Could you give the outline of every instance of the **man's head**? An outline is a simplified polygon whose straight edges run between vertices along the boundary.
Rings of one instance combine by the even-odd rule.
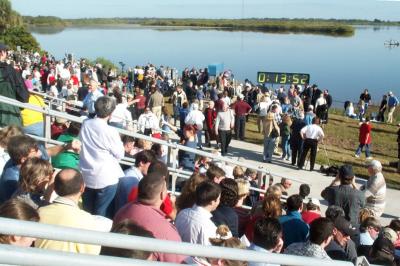
[[[380,233],[381,227],[380,221],[377,218],[373,217],[368,217],[361,223],[360,227],[360,231],[363,232],[368,232],[372,239],[376,239]]]
[[[339,217],[344,217],[345,215],[344,209],[339,206],[335,205],[330,205],[325,212],[325,216],[332,221]]]
[[[338,175],[339,175],[341,185],[348,185],[352,184],[354,177],[354,175],[353,170],[351,165],[342,165],[339,169]]]
[[[155,153],[149,150],[144,150],[136,154],[135,159],[135,167],[138,168],[143,175],[147,175],[147,173],[148,169],[152,162],[154,162],[156,159],[154,154]]]
[[[68,169],[64,169],[62,170],[56,175],[54,183],[54,189],[57,194],[58,195],[62,197],[67,197],[74,196],[78,198],[80,197],[80,196],[84,191],[85,186],[84,185],[83,177],[81,173],[75,169],[70,168]]]
[[[217,166],[211,163],[206,173],[206,175],[208,178],[208,180],[217,184],[218,184],[225,178],[225,174],[224,170]]]
[[[287,212],[290,212],[297,211],[301,212],[303,204],[303,200],[300,195],[296,194],[292,195],[287,199]]]
[[[278,254],[280,252],[279,248],[282,244],[282,226],[276,218],[262,218],[257,220],[254,227],[254,232],[253,243],[258,246],[265,249],[270,251],[274,251]]]
[[[343,217],[339,217],[335,219],[334,223],[335,229],[334,227],[333,233],[334,239],[340,246],[345,247],[350,238],[356,234],[356,229],[352,226],[350,222],[348,221]]]
[[[285,189],[286,190],[290,188],[292,184],[292,181],[288,179],[283,177],[281,180],[281,184]]]
[[[312,124],[314,124],[319,125],[320,123],[320,119],[318,117],[314,117],[312,120]]]
[[[310,193],[310,186],[307,184],[301,184],[299,188],[299,194],[304,200]]]
[[[382,163],[381,165],[380,161],[376,160],[373,160],[371,161],[367,164],[368,168],[368,172],[370,176],[373,176],[382,171]]]
[[[98,98],[95,103],[95,110],[97,117],[102,118],[107,118],[111,116],[116,107],[116,101],[112,98],[107,96],[103,96],[103,97]]]
[[[28,158],[39,157],[42,155],[40,151],[37,143],[36,140],[28,136],[24,135],[18,135],[20,136],[15,136],[11,138],[10,139],[7,146],[7,150],[9,154],[10,157],[15,164],[20,165],[28,159]]]
[[[126,258],[130,258],[142,260],[152,260],[152,252],[132,249],[124,249],[102,246],[100,255],[121,257]],[[141,237],[154,238],[154,236],[151,232],[136,224],[132,221],[127,219],[117,224],[114,224],[112,230],[111,228],[111,233],[116,233],[126,235],[138,236]]]
[[[161,173],[155,172],[151,172],[153,173],[148,173],[145,177],[140,180],[138,190],[138,200],[143,203],[149,205],[155,206],[155,207],[159,208],[167,195],[166,176]]]
[[[310,242],[319,245],[323,248],[324,248],[329,245],[329,244],[332,239],[334,229],[334,225],[332,221],[326,218],[316,218],[310,225]]]
[[[200,184],[196,187],[196,205],[199,206],[208,208],[211,211],[215,210],[218,206],[220,201],[221,191],[221,189],[219,185],[209,181],[205,181]]]

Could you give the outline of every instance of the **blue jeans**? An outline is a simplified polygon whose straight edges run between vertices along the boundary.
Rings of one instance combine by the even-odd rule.
[[[202,130],[197,130],[197,145],[198,147],[202,147]]]
[[[289,159],[291,156],[290,139],[290,135],[288,136],[282,136],[281,146],[283,153],[282,158],[288,157],[287,158]]]
[[[39,122],[28,126],[25,126],[23,129],[24,133],[27,134],[34,135],[40,137],[44,137],[44,124],[43,122]],[[38,141],[38,147],[40,150],[42,154],[42,159],[47,160],[49,160],[50,159],[47,153],[44,142]]]
[[[264,150],[263,154],[264,158],[263,159],[268,162],[271,162],[273,153],[275,146],[276,138],[266,137],[264,139]]]
[[[113,210],[109,208],[115,196],[117,189],[117,184],[105,187],[101,189],[94,189],[86,187],[84,192],[82,196],[84,210],[94,215],[98,215],[110,218],[112,218]]]
[[[29,134],[41,137],[44,137],[44,124],[43,122],[39,122],[28,126],[25,126],[23,129],[26,134]]]
[[[370,157],[370,144],[359,144],[359,145],[356,151],[356,155],[360,156],[359,155],[361,154],[364,147],[364,146],[366,147],[365,151],[366,157]]]

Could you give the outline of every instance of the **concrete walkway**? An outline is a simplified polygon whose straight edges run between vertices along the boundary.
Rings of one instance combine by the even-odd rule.
[[[263,163],[262,158],[263,146],[242,141],[232,140],[229,151],[228,157],[237,158],[242,161],[247,162],[252,165],[264,167],[274,174],[287,177],[293,180],[293,184],[288,194],[298,193],[300,184],[304,183],[309,184],[311,191],[310,196],[321,200],[322,208],[321,207],[323,214],[327,207],[327,202],[323,200],[320,194],[322,190],[332,182],[333,178],[316,171],[301,170],[297,170],[297,167],[293,167],[289,161],[282,160],[274,155],[273,163]],[[387,189],[386,200],[386,206],[385,211],[381,218],[382,225],[387,226],[392,219],[400,216],[400,205],[397,201],[400,197],[400,191],[392,189]],[[356,179],[358,184],[365,184],[365,180],[361,179]],[[274,177],[274,183],[280,182],[280,177]],[[319,170],[320,166],[315,164],[315,169]],[[319,152],[323,152],[321,149]]]

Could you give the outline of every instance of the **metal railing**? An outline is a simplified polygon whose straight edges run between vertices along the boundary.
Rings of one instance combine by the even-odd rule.
[[[171,190],[168,190],[168,192],[176,196],[180,196],[180,192],[175,191],[177,178],[178,177],[185,179],[189,179],[192,174],[192,173],[187,171],[171,167],[167,167],[170,172],[172,176],[172,183]],[[29,134],[26,134],[29,136],[39,141],[54,145],[61,145],[65,144],[65,143],[55,140],[41,137]],[[125,165],[130,166],[134,165],[135,161],[135,159],[125,157],[118,163]],[[249,190],[257,191],[258,192],[265,193],[265,190],[252,187],[250,187]],[[250,210],[253,208],[252,207],[244,205],[240,207],[244,209]],[[286,196],[282,194],[282,200],[284,201],[286,200]]]
[[[79,243],[106,246],[118,248],[142,250],[146,251],[178,254],[190,256],[246,261],[261,262],[273,264],[288,265],[325,266],[350,266],[354,264],[348,262],[340,261],[322,260],[314,258],[252,251],[246,250],[208,246],[171,241],[147,238],[113,233],[107,233],[88,230],[76,229],[67,227],[22,221],[4,218],[0,218],[0,233],[7,235],[14,235]],[[12,260],[12,253],[8,253],[4,251],[3,246],[0,246],[0,263],[9,262]],[[93,262],[97,262],[96,264],[75,264],[78,265],[106,265],[101,260],[109,260],[109,258],[101,256],[89,256]],[[120,259],[114,258],[114,261],[108,265],[125,265],[126,259]],[[38,264],[25,264],[28,258],[25,254],[18,262],[26,261],[21,265],[40,265]],[[84,255],[75,255],[77,263],[80,259],[84,260]],[[48,251],[50,257],[61,254]],[[38,258],[46,255],[35,252]],[[69,261],[68,257],[69,265],[75,265],[73,261]],[[138,265],[134,259],[131,265]],[[53,263],[53,265],[67,265],[63,264]],[[42,265],[50,265],[48,264],[39,264]],[[144,263],[140,265],[148,265]]]
[[[191,148],[175,143],[165,141],[155,138],[147,136],[142,134],[136,133],[124,129],[114,128],[121,134],[126,135],[145,140],[153,143],[157,143],[166,146],[171,149],[181,150],[210,158],[216,161],[227,163],[233,165],[237,165],[245,168],[249,168],[257,171],[264,175],[270,175],[281,178],[284,177],[298,183],[303,183],[302,181],[291,177],[287,177],[270,171],[260,166],[255,166],[251,164],[207,152]],[[53,110],[49,108],[42,108],[38,106],[26,103],[21,102],[4,96],[0,96],[0,102],[36,111],[44,114],[47,116],[54,116],[81,123],[83,122],[84,118],[78,117],[61,112]]]

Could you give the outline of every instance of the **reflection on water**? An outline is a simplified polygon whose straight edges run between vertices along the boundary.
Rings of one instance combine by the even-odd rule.
[[[349,38],[304,34],[286,34],[247,32],[234,32],[211,29],[174,28],[146,27],[136,25],[118,26],[107,27],[86,27],[59,29],[50,29],[43,32],[34,31],[34,35],[44,48],[58,57],[64,56],[65,52],[72,53],[79,57],[87,57],[93,59],[99,57],[105,57],[117,63],[121,61],[131,66],[142,64],[153,63],[173,66],[181,70],[185,67],[204,67],[211,63],[219,62],[224,63],[227,69],[231,69],[239,80],[249,79],[255,81],[257,71],[306,73],[310,74],[312,83],[316,83],[322,88],[329,89],[335,100],[357,99],[362,89],[368,88],[372,94],[374,101],[380,101],[382,94],[390,90],[395,91],[399,96],[398,84],[400,53],[400,48],[388,49],[384,47],[384,42],[391,39],[400,40],[400,27],[357,27],[354,36]],[[50,36],[51,30],[56,34]]]

